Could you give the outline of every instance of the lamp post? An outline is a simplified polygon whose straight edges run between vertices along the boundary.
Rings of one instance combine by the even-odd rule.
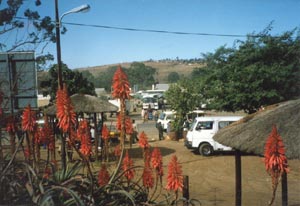
[[[89,10],[91,6],[87,5],[83,5],[75,8],[69,11],[62,14],[60,18],[59,17],[58,4],[58,0],[55,0],[55,11],[56,31],[56,41],[57,55],[57,59],[58,71],[57,69],[58,77],[58,89],[63,89],[62,69],[61,53],[60,34],[60,28],[62,20],[63,17],[69,14],[74,13],[84,12]],[[61,152],[62,165],[65,170],[66,168],[66,140],[64,135],[62,135]]]
[[[58,84],[60,89],[62,89],[63,85],[62,78],[62,70],[61,53],[60,34],[60,28],[63,17],[69,14],[74,13],[85,12],[89,10],[90,8],[90,6],[86,4],[75,8],[62,14],[60,18],[59,17],[58,4],[58,0],[55,0],[55,10],[56,28],[56,39],[57,55],[58,73]]]

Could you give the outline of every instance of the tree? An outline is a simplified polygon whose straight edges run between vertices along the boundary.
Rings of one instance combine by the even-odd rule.
[[[156,69],[149,66],[147,66],[143,63],[139,62],[133,62],[130,66],[128,70],[124,72],[126,72],[129,78],[129,81],[131,85],[138,85],[140,89],[145,89],[155,83],[154,74],[155,76],[156,70]]]
[[[180,78],[179,74],[176,72],[170,72],[168,76],[168,81],[169,83],[173,83],[177,82]]]
[[[88,79],[86,80],[94,84],[95,86],[96,84],[95,85],[96,81],[96,80],[94,76],[90,71],[86,70],[80,72],[85,79]]]
[[[195,108],[199,104],[198,102],[200,99],[198,95],[194,92],[195,87],[194,89],[195,84],[191,81],[190,80],[185,78],[174,84],[171,84],[169,89],[167,90],[165,94],[168,104],[170,104],[171,108],[171,109],[176,111],[176,116],[175,121],[173,125],[175,131],[180,133],[183,125],[184,119],[185,118],[187,113]]]
[[[52,43],[56,42],[55,29],[55,23],[49,16],[41,17],[37,11],[32,10],[28,8],[21,14],[23,3],[26,1],[22,0],[15,1],[7,0],[6,3],[2,3],[4,6],[4,8],[0,10],[0,35],[1,39],[6,39],[7,45],[2,40],[0,43],[0,51],[8,52],[17,51],[25,51],[32,50],[36,51],[36,60],[38,64],[38,69],[42,69],[45,65],[48,60],[53,60],[53,56],[50,54],[43,54],[43,50],[51,41]],[[41,5],[41,0],[35,0],[35,4],[37,7]],[[28,35],[17,35],[20,33],[24,33]],[[63,32],[67,31],[64,27]]]
[[[112,66],[108,68],[106,72],[103,72],[99,74],[95,77],[95,86],[99,88],[105,88],[105,90],[109,92],[111,91],[111,87],[113,76],[117,69],[117,66]],[[122,68],[126,74],[126,68]]]
[[[62,72],[64,81],[64,83],[66,83],[68,89],[68,93],[70,96],[76,93],[80,93],[92,95],[96,96],[95,92],[95,88],[94,85],[85,78],[83,76],[80,72],[69,69],[66,64],[63,64],[62,68]],[[56,93],[58,86],[57,69],[57,65],[53,65],[49,70],[48,72],[49,74],[47,79],[40,82],[40,86],[42,90],[43,95],[49,95],[51,96],[51,100],[52,102],[55,98]]]
[[[253,113],[263,106],[272,104],[299,97],[300,93],[300,85],[299,81],[300,73],[300,63],[299,59],[300,51],[300,37],[298,33],[295,38],[296,30],[286,32],[279,36],[274,37],[269,34],[270,29],[267,29],[254,37],[253,35],[249,36],[246,41],[242,41],[238,42],[238,47],[234,48],[229,48],[221,47],[214,53],[207,54],[205,58],[207,66],[204,69],[206,75],[198,78],[198,91],[210,102],[210,106],[216,109],[228,111],[234,111],[243,110],[248,113]]]

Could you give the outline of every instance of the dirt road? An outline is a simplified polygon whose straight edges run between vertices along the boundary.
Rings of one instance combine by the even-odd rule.
[[[235,205],[235,160],[233,154],[220,154],[209,157],[204,157],[194,153],[183,146],[183,142],[179,141],[164,140],[162,141],[154,141],[150,143],[152,147],[159,147],[163,156],[164,165],[165,181],[167,172],[167,165],[172,155],[176,154],[182,166],[184,175],[189,176],[189,180],[190,198],[201,200],[202,206],[228,206]],[[271,186],[271,179],[265,170],[263,160],[261,157],[251,156],[242,156],[242,206],[254,206],[267,205],[272,193]],[[300,160],[290,160],[289,163],[291,171],[288,175],[288,191],[289,205],[296,206],[300,206]],[[136,144],[130,153],[136,163],[142,160],[140,149]],[[281,205],[281,185],[279,185],[277,191],[274,205],[278,206]]]

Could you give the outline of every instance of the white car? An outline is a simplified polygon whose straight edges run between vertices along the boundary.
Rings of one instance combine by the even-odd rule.
[[[164,131],[167,131],[168,123],[174,120],[175,118],[175,112],[173,111],[165,111],[161,113],[160,113],[159,117],[157,121],[157,125],[158,124],[160,123],[162,126]]]

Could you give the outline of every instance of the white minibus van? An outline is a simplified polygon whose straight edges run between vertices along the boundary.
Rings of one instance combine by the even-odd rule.
[[[194,149],[198,151],[201,155],[205,156],[209,156],[215,151],[229,151],[233,149],[223,145],[213,140],[213,136],[217,133],[217,131],[242,118],[242,116],[207,116],[205,117],[197,117],[193,122],[187,134],[185,141],[185,146],[189,149]]]

